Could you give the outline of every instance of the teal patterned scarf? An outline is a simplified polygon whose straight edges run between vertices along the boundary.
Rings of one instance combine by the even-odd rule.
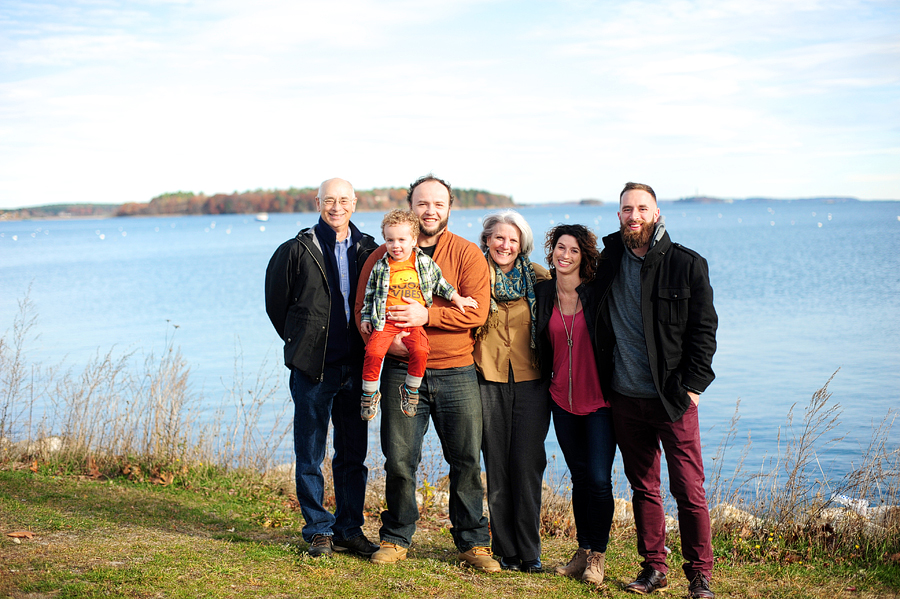
[[[475,339],[481,338],[486,335],[489,329],[496,327],[499,323],[497,302],[507,302],[525,298],[527,302],[531,316],[530,346],[532,351],[532,365],[537,366],[536,335],[535,327],[536,315],[536,301],[534,291],[536,276],[530,260],[520,255],[516,258],[514,266],[508,273],[504,273],[494,262],[487,252],[485,256],[488,262],[490,270],[491,286],[490,312],[487,322],[475,332]]]

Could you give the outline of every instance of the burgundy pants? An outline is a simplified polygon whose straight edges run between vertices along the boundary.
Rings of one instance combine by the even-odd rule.
[[[637,534],[637,550],[643,558],[642,567],[648,566],[663,573],[667,572],[665,544],[665,516],[660,488],[660,444],[665,452],[668,468],[671,494],[676,499],[683,555],[686,561],[682,568],[690,581],[699,572],[710,578],[713,567],[713,557],[708,506],[703,485],[705,478],[702,460],[697,407],[692,404],[678,421],[671,422],[660,400],[625,397],[613,391],[611,399],[614,429],[623,460],[624,471],[633,490],[633,505]]]

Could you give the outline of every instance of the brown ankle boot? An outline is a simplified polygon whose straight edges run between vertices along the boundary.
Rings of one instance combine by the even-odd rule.
[[[560,566],[555,569],[555,574],[563,576],[567,576],[575,578],[581,578],[587,566],[587,557],[590,550],[579,547],[569,562],[564,566]]]
[[[603,582],[605,573],[605,553],[592,551],[588,555],[586,560],[587,565],[581,578],[585,582],[600,586]]]

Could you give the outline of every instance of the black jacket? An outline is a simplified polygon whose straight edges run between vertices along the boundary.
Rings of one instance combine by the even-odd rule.
[[[300,231],[296,237],[283,243],[275,252],[269,262],[266,273],[265,288],[266,312],[279,335],[284,341],[284,358],[286,366],[296,368],[314,381],[320,382],[323,378],[331,308],[331,294],[325,268],[325,259],[313,227]],[[354,246],[358,273],[371,252],[378,246],[372,236],[359,232],[351,222],[351,235],[357,234],[362,235]],[[354,355],[363,356],[362,340],[352,321],[348,326]],[[351,295],[350,303],[352,308],[353,299]]]
[[[716,347],[717,316],[713,304],[713,291],[710,285],[706,259],[693,251],[671,241],[667,232],[645,254],[641,272],[641,309],[646,346],[654,384],[671,420],[676,422],[691,404],[686,387],[702,393],[715,378],[712,362]],[[597,320],[595,348],[601,382],[606,393],[609,389],[612,378],[614,338],[608,302],[610,287],[619,270],[625,248],[620,232],[603,237],[604,249],[602,253],[597,278],[601,296],[599,316]]]
[[[553,355],[553,349],[548,336],[548,326],[556,300],[556,283],[555,276],[549,280],[541,281],[534,286],[536,303],[536,336],[540,359],[542,381],[549,382],[552,377]],[[576,289],[582,304],[583,313],[590,337],[596,354],[597,349],[596,320],[600,300],[596,280],[579,285]]]

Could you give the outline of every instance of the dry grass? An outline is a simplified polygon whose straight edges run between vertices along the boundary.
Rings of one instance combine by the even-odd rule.
[[[0,338],[0,460],[22,459],[51,460],[80,464],[89,459],[100,470],[117,471],[138,464],[145,470],[173,470],[188,463],[212,463],[231,468],[247,468],[262,472],[272,467],[276,454],[281,451],[290,432],[289,403],[276,398],[277,380],[265,363],[248,386],[239,353],[232,387],[224,391],[221,407],[212,418],[200,416],[205,399],[191,388],[190,369],[174,341],[174,326],[161,353],[149,353],[140,362],[134,353],[117,354],[114,350],[94,356],[80,371],[45,366],[29,361],[28,345],[35,322],[28,297],[21,301],[11,331]],[[272,417],[264,430],[261,425],[263,413]]]
[[[891,409],[874,428],[868,449],[840,480],[831,480],[820,464],[820,456],[828,455],[831,448],[845,439],[840,433],[841,406],[831,401],[832,395],[828,388],[837,372],[814,393],[803,410],[803,418],[795,423],[796,404],[791,407],[785,427],[779,430],[778,450],[759,472],[748,473],[741,468],[752,447],[749,437],[741,450],[737,468],[729,477],[723,476],[721,470],[722,459],[734,441],[739,415],[737,409],[714,459],[709,488],[714,505],[728,505],[743,511],[732,518],[719,518],[717,533],[729,534],[736,528],[751,531],[743,535],[787,538],[794,543],[836,550],[842,546],[846,554],[852,554],[858,543],[875,544],[875,551],[897,551],[900,535],[900,474],[900,448],[890,440],[897,413]]]

